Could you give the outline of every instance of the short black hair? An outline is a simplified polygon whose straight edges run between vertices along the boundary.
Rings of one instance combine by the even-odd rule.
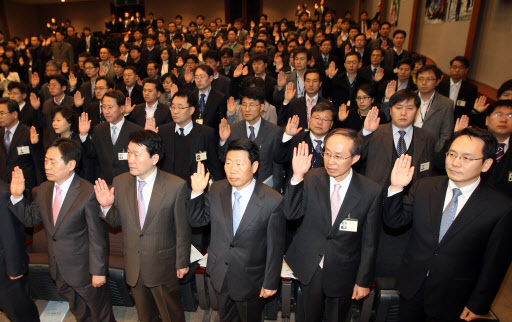
[[[396,29],[393,33],[393,38],[398,34],[402,34],[404,37],[405,38],[407,34],[406,31],[399,29],[397,31]]]
[[[426,65],[426,57],[421,55],[417,55],[413,57],[412,58],[412,62],[414,65],[415,67],[416,63],[421,62],[423,66]],[[450,64],[451,66],[451,63]]]
[[[199,62],[199,60],[197,56],[193,54],[188,54],[185,58],[184,60],[185,62],[190,59],[194,60],[194,61],[197,65]]]
[[[173,84],[177,84],[177,80],[178,81],[176,77],[173,73],[169,73],[169,72],[161,76],[161,79],[160,77],[162,84],[167,78],[171,78],[171,80]]]
[[[146,147],[147,151],[151,157],[156,154],[159,156],[159,160],[161,160],[164,154],[164,149],[162,140],[159,135],[152,131],[148,130],[141,130],[139,131],[134,131],[129,134],[129,139],[131,143],[134,143],[140,146],[143,145]]]
[[[352,56],[356,56],[358,58],[358,62],[362,61],[361,60],[361,54],[356,51],[353,50],[349,52],[345,55],[344,61],[346,61],[347,57]]]
[[[440,80],[442,77],[442,71],[435,65],[425,65],[416,72],[418,78],[419,76],[419,75],[426,72],[431,71],[435,74],[437,80]]]
[[[193,21],[192,20],[189,24],[189,28],[190,26],[194,26],[197,27],[197,23]]]
[[[71,131],[76,132],[78,131],[78,114],[72,107],[66,106],[57,106],[52,112],[52,120],[53,120],[56,114],[60,113],[63,118],[70,124]]]
[[[20,111],[19,106],[17,102],[13,100],[11,100],[7,97],[0,97],[0,104],[6,104],[8,109],[9,113],[17,112],[19,114]]]
[[[107,88],[112,89],[116,86],[115,85],[113,81],[108,77],[104,76],[101,76],[96,79],[96,83],[95,83],[96,85],[98,81],[103,80],[107,83],[106,84]]]
[[[260,53],[256,54],[255,54],[251,61],[252,62],[262,61],[263,63],[268,64],[268,59],[267,55]]]
[[[497,92],[497,96],[499,100],[499,98],[503,93],[507,91],[512,90],[512,79],[505,81],[500,87]]]
[[[378,48],[374,48],[371,53],[372,55],[374,51],[379,51],[382,57],[384,57],[386,52],[383,48],[379,47]]]
[[[160,80],[151,78],[145,78],[143,82],[143,86],[144,88],[145,84],[154,84],[157,91],[162,92],[163,92],[162,83],[161,84]]]
[[[126,62],[123,60],[118,58],[118,60],[117,58],[114,62],[115,65],[118,65],[124,68],[126,67]]]
[[[99,68],[100,66],[98,60],[94,57],[91,56],[91,57],[86,58],[85,62],[84,60],[84,67],[86,63],[90,63],[93,64],[94,68]]]
[[[312,115],[316,112],[331,111],[333,117],[336,115],[334,109],[333,105],[329,102],[322,102],[318,103],[314,106],[313,107],[311,111],[311,115]]]
[[[469,59],[463,56],[455,56],[450,62],[450,67],[456,61],[460,62],[461,63],[467,68],[468,68],[470,63]]]
[[[507,107],[512,108],[512,100],[498,100],[489,105],[489,106],[486,110],[487,116],[489,116],[493,114],[497,107]]]
[[[208,65],[204,64],[205,65],[199,65],[196,69],[196,70],[200,69],[204,71],[209,76],[213,76],[214,72],[212,68]]]
[[[303,46],[300,46],[294,49],[294,56],[295,58],[298,54],[305,53],[307,56],[307,60],[309,61],[311,59],[312,55],[310,51],[308,50]]]
[[[413,65],[412,59],[406,58],[402,58],[404,59],[400,59],[397,63],[397,68],[400,68],[400,66],[405,64],[410,66],[411,70],[414,68],[414,63]]]
[[[175,16],[175,19],[179,19],[177,18],[182,19],[183,19],[182,15],[179,14]]]
[[[248,139],[238,139],[233,141],[229,144],[227,148],[227,152],[232,151],[244,151],[248,153],[250,162],[252,164],[257,161],[259,161],[259,149],[257,144],[252,141]]]
[[[319,81],[322,82],[323,80],[323,75],[318,69],[314,68],[308,68],[305,73],[303,79],[305,80],[307,76],[307,75],[312,74],[318,74],[319,76]]]
[[[335,135],[341,135],[352,140],[353,142],[353,147],[352,147],[350,152],[352,156],[357,155],[361,155],[362,147],[362,140],[358,135],[358,134],[355,130],[346,128],[340,128],[332,130],[331,130],[327,135],[325,139],[326,144],[328,140],[328,139],[334,136]]]
[[[227,47],[224,48],[220,50],[220,55],[221,57],[227,54],[229,57],[233,57],[233,50],[231,48]]]
[[[360,90],[362,91],[372,98],[375,98],[376,94],[376,91],[374,87],[367,83],[365,83],[360,86],[359,85],[358,91]],[[356,94],[357,96],[357,91]]]
[[[179,33],[178,33],[176,34],[175,34],[173,38],[173,43],[175,40],[179,40],[183,41],[184,39],[184,38],[183,34]]]
[[[146,41],[147,39],[151,39],[155,41],[156,41],[156,36],[153,34],[148,34],[146,37]]]
[[[201,14],[200,14],[196,16],[196,20],[198,18],[203,18],[201,19],[205,20],[205,16]]]
[[[417,93],[409,89],[403,89],[395,92],[390,98],[389,102],[389,106],[392,107],[397,104],[402,102],[411,100],[412,98],[414,101],[414,105],[418,108],[420,107],[421,103],[421,101]]]
[[[14,89],[19,89],[20,93],[22,94],[26,94],[28,93],[28,89],[24,82],[10,82],[8,85],[8,91],[10,91]]]
[[[124,71],[129,70],[133,71],[135,75],[138,75],[137,71],[135,67],[131,65],[124,67]]]
[[[348,30],[350,32],[352,30],[357,30],[358,33],[360,33],[360,28],[356,25],[351,25]]]
[[[220,56],[217,50],[207,50],[203,55],[203,60],[206,61],[206,59],[212,59],[216,62],[220,62]],[[228,49],[230,48],[225,48]]]
[[[129,48],[130,52],[133,50],[137,50],[140,54],[142,51],[141,47],[137,45],[134,45]]]
[[[171,101],[176,97],[178,97],[187,98],[187,102],[188,106],[194,107],[194,108],[198,106],[198,99],[197,95],[195,95],[193,91],[182,89],[177,91],[172,98]]]
[[[259,87],[247,87],[241,94],[241,101],[245,98],[256,100],[261,104],[264,104],[265,100],[265,93],[263,89]]]
[[[385,21],[381,23],[380,26],[381,27],[385,26],[383,25],[388,25],[391,29],[391,23],[387,21]]]
[[[118,106],[120,107],[124,106],[126,98],[124,94],[119,90],[112,90],[114,91],[109,91],[103,96],[102,100],[106,97],[114,98],[115,99]]]
[[[73,160],[75,161],[77,165],[79,164],[82,156],[82,147],[80,143],[76,140],[68,138],[60,138],[53,141],[47,149],[54,147],[58,149],[61,154],[61,157],[66,164]],[[76,170],[76,165],[75,168]]]
[[[61,87],[66,86],[66,89],[68,84],[68,83],[65,77],[61,75],[54,75],[49,77],[48,78],[48,85],[51,80],[56,80],[59,84]]]
[[[472,138],[476,138],[480,139],[484,142],[483,155],[483,161],[490,159],[494,160],[498,147],[498,142],[496,138],[492,133],[487,130],[484,130],[477,127],[468,127],[464,129],[454,133],[449,143],[450,148],[456,139],[462,136],[468,136]]]

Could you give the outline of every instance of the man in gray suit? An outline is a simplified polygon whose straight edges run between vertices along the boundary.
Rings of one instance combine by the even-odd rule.
[[[113,187],[109,188],[104,180],[98,179],[94,187],[97,199],[101,206],[101,216],[110,226],[123,226],[123,242],[125,258],[126,282],[131,287],[137,310],[139,320],[143,322],[162,321],[186,321],[180,298],[180,287],[178,279],[183,278],[188,272],[189,268],[191,237],[184,201],[190,196],[190,191],[185,180],[160,170],[156,166],[165,151],[161,139],[155,132],[142,130],[130,133],[130,142],[128,146],[128,161],[130,172],[122,174],[114,178]]]
[[[279,72],[276,86],[274,90],[273,97],[274,102],[279,105],[284,101],[286,85],[291,82],[296,90],[294,98],[299,98],[305,96],[305,91],[304,76],[307,70],[308,66],[308,61],[311,59],[312,55],[305,47],[299,47],[293,50],[294,56],[295,70],[290,72],[284,73],[283,71]]]
[[[72,45],[64,41],[64,36],[61,31],[56,31],[55,36],[57,41],[53,43],[50,48],[51,54],[53,59],[62,64],[62,63],[66,62],[69,68],[72,69],[74,65],[74,56],[73,49]]]
[[[259,167],[259,151],[256,143],[246,139],[240,139],[229,143],[224,169],[228,180],[215,181],[205,196],[203,192],[208,185],[209,173],[205,173],[204,165],[199,161],[196,173],[191,178],[192,191],[191,200],[187,202],[189,221],[192,226],[203,226],[211,223],[211,242],[208,252],[207,272],[210,276],[219,304],[219,315],[222,322],[242,321],[247,322],[261,322],[264,299],[273,296],[278,290],[284,250],[285,222],[281,201],[283,196],[253,178]]]
[[[45,158],[45,170],[48,180],[40,185],[36,200],[31,204],[27,203],[23,195],[25,188],[25,179],[22,171],[19,167],[14,168],[11,184],[11,203],[9,207],[13,214],[26,226],[32,227],[42,222],[45,230],[48,244],[48,257],[50,273],[60,294],[69,301],[69,306],[77,321],[115,321],[112,310],[110,292],[105,280],[108,270],[108,235],[107,226],[98,216],[100,208],[94,194],[93,186],[75,173],[75,168],[81,158],[81,146],[76,140],[62,138],[55,141],[47,150]]]
[[[278,151],[283,132],[278,126],[267,121],[260,116],[265,107],[264,103],[265,95],[263,89],[254,87],[246,89],[242,94],[241,107],[244,120],[235,123],[230,126],[225,118],[221,121],[219,129],[220,143],[220,149],[219,154],[222,162],[226,160],[226,148],[231,141],[243,138],[249,139],[258,145],[260,152],[258,178],[264,183],[278,191],[281,191],[283,178],[282,171],[282,165],[274,161],[274,157]]]

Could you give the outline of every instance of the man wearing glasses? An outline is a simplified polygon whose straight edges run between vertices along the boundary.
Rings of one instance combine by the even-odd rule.
[[[492,133],[476,128],[467,128],[456,133],[446,154],[445,165],[447,176],[424,178],[415,183],[406,197],[402,189],[411,183],[415,171],[411,164],[412,157],[403,154],[396,162],[391,175],[391,183],[384,198],[383,217],[385,224],[395,228],[412,225],[412,233],[401,265],[398,283],[400,294],[400,321],[472,321],[488,313],[510,264],[512,255],[512,236],[509,231],[512,226],[512,200],[481,180],[481,174],[487,172],[493,164],[498,146],[498,142]]]
[[[300,143],[294,150],[292,163],[293,175],[284,195],[284,213],[288,220],[303,219],[285,256],[286,261],[299,281],[304,299],[305,321],[322,322],[324,314],[326,322],[345,321],[352,299],[361,299],[368,295],[373,279],[379,232],[381,209],[381,187],[373,181],[353,171],[351,166],[359,160],[361,152],[361,141],[356,132],[349,129],[335,129],[327,135],[324,153],[324,167],[309,170],[313,156],[305,142]]]

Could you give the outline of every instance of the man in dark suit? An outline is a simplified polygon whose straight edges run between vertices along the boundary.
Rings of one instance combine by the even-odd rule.
[[[88,57],[84,63],[84,68],[87,76],[89,80],[83,83],[80,87],[80,92],[79,90],[80,95],[84,100],[83,105],[87,106],[95,100],[96,100],[94,93],[94,91],[100,67],[97,59],[93,57]],[[75,96],[79,93],[77,92]]]
[[[0,98],[0,136],[3,140],[0,144],[0,175],[2,180],[9,183],[11,182],[13,169],[17,166],[21,168],[26,173],[26,185],[29,191],[39,183],[41,178],[40,170],[42,169],[42,157],[33,151],[33,146],[30,139],[30,127],[20,123],[18,118],[19,112],[19,107],[16,101],[5,98]]]
[[[510,138],[512,134],[512,100],[500,100],[491,104],[487,109],[488,115],[486,119],[486,125],[488,129],[498,140],[498,149],[495,156],[495,162],[491,168],[483,176],[486,181],[493,185],[504,193],[512,197],[512,151],[510,148]]]
[[[237,66],[233,63],[233,51],[228,47],[224,47],[226,48],[221,49],[219,53],[221,61],[221,65],[218,69],[218,71],[221,75],[231,79],[233,78],[233,73]]]
[[[284,197],[284,207],[285,215],[288,220],[303,220],[284,258],[301,285],[304,301],[305,321],[322,322],[324,314],[327,322],[345,321],[352,299],[363,299],[369,292],[373,279],[381,211],[381,188],[377,183],[352,171],[352,165],[360,159],[361,143],[355,131],[347,129],[337,129],[330,132],[326,139],[324,154],[324,167],[310,170],[312,157],[305,142],[299,144],[292,161],[293,175]]]
[[[244,120],[228,125],[227,119],[223,119],[219,129],[220,141],[220,153],[221,161],[225,162],[226,154],[226,149],[230,142],[242,138],[249,139],[257,144],[259,148],[259,162],[258,179],[278,191],[281,191],[282,185],[282,165],[274,161],[274,157],[278,151],[282,135],[281,129],[276,125],[267,121],[260,116],[264,108],[264,91],[260,88],[252,87],[247,89],[242,93],[241,108]]]
[[[305,95],[299,98],[295,97],[296,91],[292,83],[287,83],[283,104],[278,114],[278,126],[286,125],[289,118],[295,115],[299,116],[299,127],[307,130],[312,111],[314,106],[319,103],[331,103],[320,95],[319,94],[322,87],[322,80],[323,78],[321,72],[315,69],[308,69],[304,75],[304,85]]]
[[[84,106],[84,100],[80,100],[75,99],[75,107],[79,108],[83,106],[83,112],[88,113],[88,118],[91,122],[91,126],[90,133],[92,136],[95,126],[101,123],[106,121],[102,109],[102,99],[106,92],[114,90],[114,83],[109,79],[103,76],[103,77],[97,77],[94,91],[95,99],[92,103]]]
[[[219,306],[219,315],[222,322],[240,321],[257,322],[262,321],[262,313],[266,298],[273,296],[277,291],[280,281],[280,275],[284,250],[285,224],[282,205],[282,196],[254,178],[259,166],[259,153],[257,144],[247,139],[240,139],[231,142],[227,149],[225,168],[227,180],[214,182],[205,197],[204,191],[208,184],[209,176],[201,162],[198,164],[197,171],[192,178],[192,197],[187,203],[189,221],[192,226],[203,226],[211,223],[212,238],[208,251],[207,272],[210,276]]]
[[[33,113],[34,111],[32,106],[26,101],[28,93],[28,88],[24,83],[20,82],[10,82],[8,86],[9,96],[10,100],[14,100],[18,103],[20,110],[20,114],[19,112],[18,118],[21,123],[26,125],[30,127],[31,126],[35,125],[35,122]]]
[[[135,105],[135,106],[131,112],[130,109],[124,111],[125,115],[128,114],[126,119],[142,127],[145,127],[146,121],[150,118],[154,118],[157,126],[172,122],[169,106],[158,101],[162,91],[162,86],[160,80],[150,79],[146,79],[143,84],[143,95],[145,103]]]
[[[2,310],[11,322],[39,322],[39,316],[38,310],[30,296],[29,291],[29,281],[26,275],[28,268],[28,258],[24,244],[24,233],[23,226],[20,221],[9,213],[8,206],[10,194],[9,189],[9,185],[0,180],[0,288],[3,290],[0,293],[0,306]]]
[[[126,97],[130,99],[130,103],[135,105],[144,103],[143,92],[143,88],[137,82],[137,77],[139,76],[135,67],[131,66],[125,66],[123,74],[123,78],[125,86],[123,88],[119,88],[123,93]]]
[[[458,56],[450,61],[450,68],[449,66],[450,77],[441,81],[436,88],[437,92],[451,99],[454,103],[454,121],[464,115],[469,115],[471,120],[473,107],[478,95],[478,90],[477,86],[463,79],[467,74],[469,67],[469,60],[463,56]]]
[[[184,42],[184,38],[183,34],[179,33],[174,36],[173,40],[174,48],[172,51],[171,57],[170,66],[176,66],[177,61],[179,56],[180,57],[185,61],[185,59],[188,55],[188,50],[183,47]]]
[[[197,90],[193,92],[197,95],[199,103],[198,108],[195,112],[194,117],[197,123],[205,125],[215,129],[216,133],[218,133],[220,120],[226,117],[227,109],[227,98],[220,92],[211,88],[211,84],[213,80],[213,69],[207,65],[201,65],[196,68],[194,75],[194,79]]]
[[[385,83],[393,78],[393,74],[391,70],[384,69],[381,65],[385,54],[385,51],[381,48],[376,48],[371,52],[370,59],[370,64],[365,66],[358,70],[358,74],[364,79],[371,82],[372,88],[373,86],[376,92],[377,92],[381,84]]]
[[[13,172],[13,179],[11,183],[11,203],[8,207],[25,226],[32,227],[42,222],[45,230],[48,246],[48,256],[50,272],[60,294],[69,301],[69,306],[77,321],[115,321],[112,309],[110,293],[106,278],[108,271],[108,235],[107,226],[98,216],[100,208],[95,196],[92,184],[81,178],[75,172],[75,168],[81,158],[81,148],[79,143],[71,139],[57,139],[48,148],[45,158],[45,169],[48,180],[39,187],[36,200],[30,205],[23,196],[25,188],[23,171],[17,166]]]
[[[98,57],[99,53],[99,43],[96,37],[92,36],[91,33],[91,29],[88,27],[84,27],[83,31],[83,35],[80,39],[78,45],[78,50],[77,54],[83,53],[87,53],[93,57]]]
[[[213,90],[214,89],[222,93],[227,97],[232,96],[231,91],[232,93],[231,84],[232,83],[231,79],[219,73],[219,68],[221,60],[219,54],[216,50],[209,50],[203,54],[203,59],[205,63],[213,69],[213,78],[211,86]]]
[[[159,47],[155,46],[156,40],[156,36],[154,35],[148,35],[146,38],[146,45],[144,49],[142,51],[141,57],[142,59],[147,61],[148,62],[157,62],[161,61],[160,54],[161,51]]]
[[[400,294],[400,321],[470,321],[488,313],[510,264],[512,256],[512,235],[509,230],[512,225],[512,200],[481,180],[481,173],[488,171],[492,164],[498,146],[496,138],[489,132],[474,127],[456,132],[446,156],[445,165],[448,177],[436,177],[421,179],[410,190],[408,195],[404,197],[403,188],[409,184],[413,175],[410,156],[404,155],[395,163],[383,208],[383,219],[390,227],[399,227],[412,224],[412,232],[401,266],[398,283]]]
[[[50,56],[56,61],[61,64],[65,62],[71,69],[74,64],[74,55],[73,46],[67,42],[64,41],[64,36],[63,31],[56,31],[55,35],[56,41],[50,45]]]
[[[332,54],[332,40],[327,38],[321,41],[318,56],[314,57],[315,61],[315,66],[323,75],[328,68],[331,62],[334,62],[337,68],[341,67],[340,62],[338,57]]]
[[[236,65],[243,63],[244,47],[243,42],[245,39],[242,40],[242,33],[247,34],[247,31],[242,29],[238,31],[233,27],[228,30],[227,35],[227,40],[221,48],[221,50],[227,48],[231,49],[233,52],[233,63]],[[241,35],[237,35],[238,32]]]
[[[190,196],[190,190],[184,180],[160,170],[156,166],[164,152],[161,139],[153,131],[137,131],[130,134],[130,142],[127,149],[130,172],[115,177],[112,188],[109,188],[104,180],[98,179],[94,188],[97,199],[101,206],[102,218],[112,226],[122,226],[126,280],[132,291],[135,300],[139,321],[146,322],[161,320],[167,322],[185,322],[185,317],[180,297],[179,279],[188,274],[190,257],[190,227],[188,223],[185,202]]]
[[[252,68],[254,74],[246,77],[234,77],[233,82],[239,84],[239,92],[241,93],[252,84],[253,79],[256,77],[262,78],[264,80],[264,84],[265,100],[271,105],[275,106],[275,103],[273,99],[273,95],[274,89],[277,84],[277,81],[266,73],[268,61],[268,57],[263,54],[256,54],[251,60],[250,64]]]
[[[400,60],[405,59],[411,59],[412,57],[411,53],[403,48],[406,36],[406,31],[398,29],[394,31],[393,36],[393,46],[386,50],[386,54],[384,58],[383,64],[384,68],[391,70],[396,74],[397,72],[396,68],[398,67],[397,64]]]
[[[133,66],[135,68],[137,75],[141,78],[139,79],[144,79],[148,77],[147,72],[147,67],[148,61],[142,58],[141,56],[142,52],[142,48],[136,45],[132,45],[130,49],[130,58],[127,62],[128,67],[129,66]]]
[[[80,138],[82,142],[85,156],[97,160],[98,164],[97,175],[110,185],[115,176],[129,171],[127,160],[128,155],[126,150],[129,142],[129,133],[143,129],[141,127],[125,119],[123,114],[125,107],[125,96],[119,91],[115,90],[105,93],[102,99],[102,109],[106,122],[101,123],[96,126],[92,135],[89,135],[91,121],[88,118],[87,114],[82,113],[79,120],[79,126]]]

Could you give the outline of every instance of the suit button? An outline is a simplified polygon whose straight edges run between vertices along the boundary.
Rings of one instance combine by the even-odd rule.
[[[141,234],[140,235],[139,237],[143,237],[145,235]]]
[[[436,251],[434,251],[434,255],[437,256],[438,254],[438,252]]]
[[[321,254],[317,255],[321,258],[323,255]]]
[[[52,241],[56,242],[56,239],[54,238],[52,238]]]
[[[231,243],[230,248],[234,248],[234,245],[232,244]]]
[[[329,236],[328,238],[327,236],[327,240],[331,240],[333,238]]]
[[[225,262],[225,265],[228,265],[228,262]]]

